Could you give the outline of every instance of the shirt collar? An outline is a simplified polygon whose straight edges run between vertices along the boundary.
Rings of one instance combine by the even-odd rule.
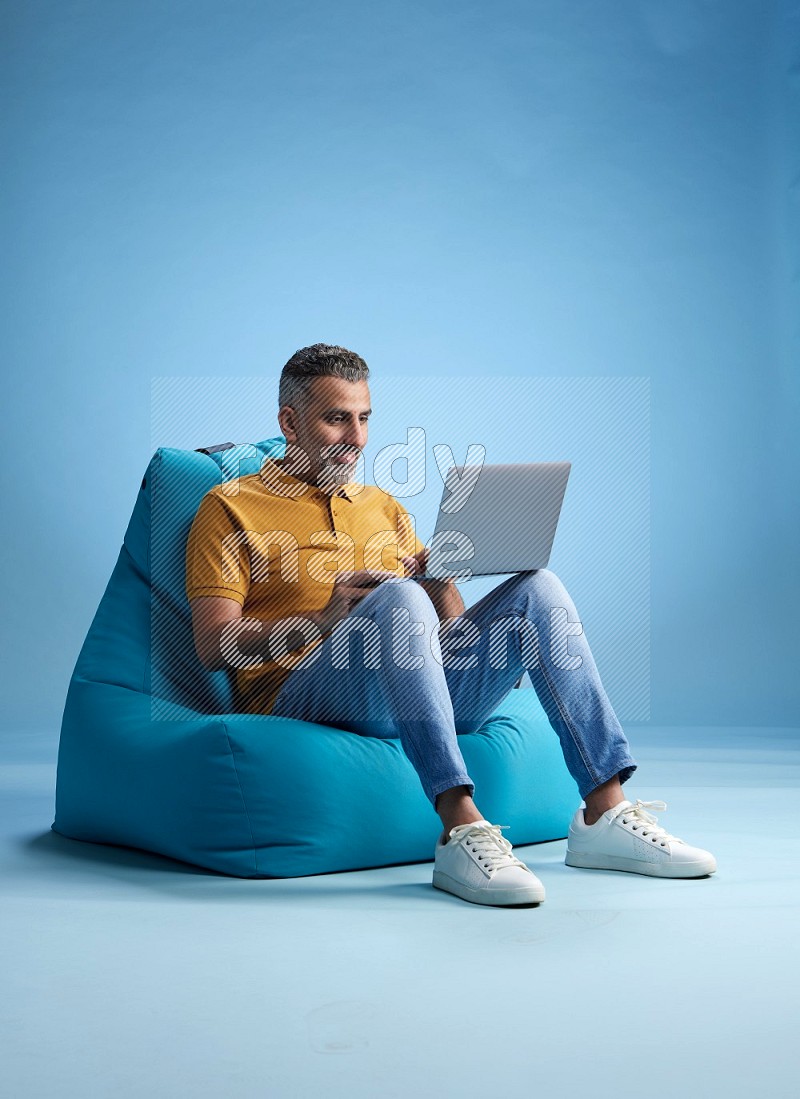
[[[302,484],[310,494],[320,490],[283,470],[280,461],[270,458],[265,458],[262,466],[268,462],[274,466],[280,474],[281,479],[288,484]],[[330,495],[336,496],[349,502],[353,502],[360,486],[358,482],[350,481],[338,486]]]

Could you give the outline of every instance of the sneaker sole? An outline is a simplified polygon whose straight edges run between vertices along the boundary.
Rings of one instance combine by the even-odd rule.
[[[591,854],[568,851],[565,858],[566,865],[581,868],[630,872],[651,876],[670,878],[695,878],[709,876],[716,871],[716,863],[710,864],[706,861],[667,865],[655,863],[646,863],[639,860],[620,856],[605,856],[601,858]]]
[[[475,889],[450,877],[441,871],[434,870],[432,883],[435,888],[454,894],[462,899],[473,903],[492,906],[508,906],[520,904],[528,905],[542,903],[545,898],[545,889],[541,884],[528,886],[523,889]]]

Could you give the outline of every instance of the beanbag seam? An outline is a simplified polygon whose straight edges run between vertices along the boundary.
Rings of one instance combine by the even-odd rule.
[[[253,857],[253,868],[254,872],[258,873],[258,864],[254,833],[251,819],[243,789],[228,729],[228,724],[224,721],[220,721],[221,726],[227,742],[231,758],[234,773],[236,777],[242,801],[242,803],[250,834]]]

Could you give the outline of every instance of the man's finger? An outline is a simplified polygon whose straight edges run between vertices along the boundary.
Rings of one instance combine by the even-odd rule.
[[[358,571],[351,582],[357,587],[368,588],[373,587],[382,582],[387,574],[372,574],[366,571]]]
[[[341,572],[337,573],[335,580],[336,585],[350,585],[356,587],[361,587],[378,582],[363,570]]]

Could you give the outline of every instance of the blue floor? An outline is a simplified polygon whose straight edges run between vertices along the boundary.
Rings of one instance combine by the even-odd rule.
[[[563,841],[514,849],[541,876],[549,895],[539,908],[505,909],[474,906],[431,888],[431,863],[289,880],[232,880],[137,851],[72,842],[51,832],[56,743],[52,736],[6,734],[0,742],[0,871],[3,971],[0,1036],[3,1094],[19,1099],[121,1097],[387,1097],[616,1097],[628,1089],[663,1097],[796,1095],[798,838],[799,731],[775,729],[627,729],[640,768],[625,792],[668,802],[661,824],[718,857],[718,874],[695,881],[655,880],[629,874],[566,868]],[[431,812],[431,851],[440,827]]]

